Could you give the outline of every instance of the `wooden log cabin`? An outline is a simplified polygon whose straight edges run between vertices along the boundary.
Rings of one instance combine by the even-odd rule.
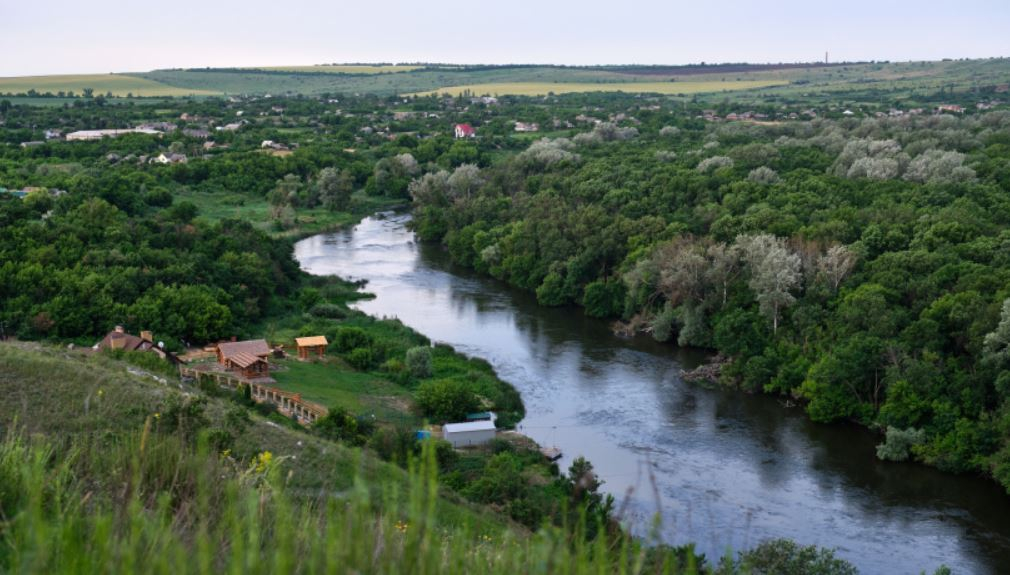
[[[235,342],[228,342],[219,344],[217,349],[218,363],[246,378],[269,377],[269,357],[272,352],[265,339]]]
[[[312,336],[308,337],[295,338],[299,359],[303,360],[308,359],[313,355],[319,358],[323,357],[328,346],[328,342],[325,336]]]

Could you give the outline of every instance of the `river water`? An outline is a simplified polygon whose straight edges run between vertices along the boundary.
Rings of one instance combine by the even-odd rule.
[[[639,533],[645,534],[658,511],[663,539],[674,544],[692,542],[712,560],[732,549],[748,548],[765,539],[779,537],[829,547],[867,573],[918,573],[946,563],[957,573],[1010,573],[1010,498],[995,483],[978,478],[953,476],[914,464],[882,463],[874,455],[875,436],[859,427],[812,425],[799,409],[783,406],[777,399],[681,382],[679,369],[698,365],[703,355],[644,337],[625,339],[612,334],[606,322],[587,318],[577,308],[539,308],[532,296],[454,266],[439,247],[417,243],[405,225],[410,216],[389,214],[366,219],[353,229],[310,237],[295,245],[295,256],[309,273],[368,280],[367,290],[377,297],[355,305],[371,315],[395,317],[434,340],[490,362],[501,377],[519,389],[528,412],[520,430],[545,446],[556,446],[564,452],[563,469],[579,454],[588,457],[623,510],[623,518]]]

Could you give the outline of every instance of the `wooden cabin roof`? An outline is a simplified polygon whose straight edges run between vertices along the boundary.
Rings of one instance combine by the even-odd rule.
[[[266,361],[262,358],[245,352],[240,352],[229,356],[227,359],[233,364],[241,368],[246,368],[258,362]]]
[[[327,337],[319,335],[321,336],[312,336],[297,338],[295,340],[298,347],[305,347],[324,346],[328,345]]]
[[[235,342],[227,342],[219,344],[218,348],[224,359],[229,359],[240,353],[248,354],[254,356],[267,356],[271,354],[271,349],[265,340],[260,339],[258,340],[251,340]]]

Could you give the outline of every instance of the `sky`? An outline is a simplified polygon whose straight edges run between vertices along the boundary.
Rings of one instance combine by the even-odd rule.
[[[174,0],[170,3],[133,0],[0,0],[0,76],[147,71],[160,68],[254,66],[356,62],[539,63],[581,65],[604,64],[680,64],[704,62],[789,62],[822,60],[827,50],[832,61],[890,60],[895,61],[1010,56],[1010,0],[906,1],[877,0],[819,1],[665,0],[413,0],[344,0]]]

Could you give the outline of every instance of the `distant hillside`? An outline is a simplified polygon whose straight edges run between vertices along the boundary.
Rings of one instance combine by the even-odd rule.
[[[1010,83],[1010,62],[1006,58],[931,62],[853,63],[704,64],[677,66],[609,66],[587,67],[532,65],[448,65],[422,64],[398,66],[362,65],[278,66],[255,68],[207,68],[158,70],[142,73],[70,76],[49,76],[0,79],[0,94],[65,95],[70,92],[78,96],[87,88],[97,95],[127,96],[184,96],[282,94],[401,94],[458,93],[510,95],[534,95],[580,91],[623,91],[748,101],[780,96],[794,102],[798,98],[876,98],[889,95],[897,98],[940,90],[967,91]]]

